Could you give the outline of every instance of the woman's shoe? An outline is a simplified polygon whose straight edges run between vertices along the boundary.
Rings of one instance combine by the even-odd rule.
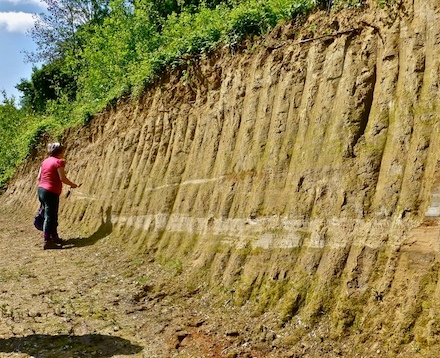
[[[45,241],[44,244],[43,248],[44,250],[53,249],[61,249],[63,248],[61,243],[59,243],[52,241]]]
[[[57,237],[52,239],[52,243],[53,241],[54,243],[62,245],[63,244],[63,240],[57,236]]]

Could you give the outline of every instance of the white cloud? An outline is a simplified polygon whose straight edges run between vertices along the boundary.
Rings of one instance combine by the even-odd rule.
[[[25,33],[33,27],[35,21],[34,14],[22,12],[0,12],[0,29],[4,29],[8,32],[14,32]]]
[[[44,1],[40,0],[0,0],[0,3],[10,3],[16,5],[34,5],[39,7],[46,8],[47,6],[47,5]]]

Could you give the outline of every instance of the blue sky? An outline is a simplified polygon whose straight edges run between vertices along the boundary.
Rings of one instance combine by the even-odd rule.
[[[23,51],[32,51],[36,48],[35,44],[30,36],[25,34],[32,28],[34,20],[33,15],[41,13],[45,10],[45,3],[38,0],[0,0],[0,91],[5,90],[8,97],[14,96],[18,100],[21,93],[14,87],[19,83],[22,78],[30,79],[32,71],[33,64],[24,62],[25,56]]]

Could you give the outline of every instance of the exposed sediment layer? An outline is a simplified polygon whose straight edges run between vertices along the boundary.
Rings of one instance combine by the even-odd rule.
[[[221,285],[236,292],[236,303],[254,299],[262,310],[275,306],[287,322],[297,315],[314,323],[327,316],[335,336],[350,330],[364,340],[375,339],[398,343],[418,342],[429,349],[439,343],[440,313],[438,200],[440,135],[438,102],[440,74],[440,7],[435,1],[403,1],[392,10],[372,7],[360,13],[352,11],[313,15],[301,30],[292,25],[282,25],[264,39],[240,53],[221,52],[184,70],[172,73],[168,79],[147,91],[140,101],[127,100],[95,117],[89,125],[65,134],[69,176],[84,184],[61,206],[62,228],[77,229],[80,234],[100,237],[112,233],[132,249],[179,260],[214,286]],[[36,162],[28,162],[1,199],[2,205],[11,203],[22,209],[34,204]]]

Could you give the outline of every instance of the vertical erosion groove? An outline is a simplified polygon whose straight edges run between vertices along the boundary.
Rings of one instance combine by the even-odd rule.
[[[359,140],[364,134],[369,120],[369,118],[373,103],[373,99],[376,83],[376,68],[375,66],[372,72],[371,77],[365,79],[366,91],[365,95],[362,101],[362,111],[360,115],[360,119],[359,124],[352,141],[351,146],[353,149]]]

